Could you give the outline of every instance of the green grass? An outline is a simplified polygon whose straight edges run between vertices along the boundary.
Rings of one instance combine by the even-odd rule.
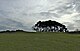
[[[46,32],[42,33],[30,33],[20,32],[17,32],[13,33],[0,33],[0,51],[80,51],[80,34],[74,34],[60,33],[51,33],[47,32],[46,34]]]

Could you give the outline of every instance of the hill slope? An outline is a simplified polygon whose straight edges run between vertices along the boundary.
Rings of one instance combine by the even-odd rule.
[[[80,51],[80,36],[78,33],[77,35],[75,34],[59,33],[47,33],[49,32],[45,33],[33,33],[19,32],[16,32],[12,33],[0,33],[0,51]]]

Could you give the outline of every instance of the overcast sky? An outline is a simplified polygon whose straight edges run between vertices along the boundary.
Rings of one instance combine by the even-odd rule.
[[[71,30],[80,29],[80,0],[0,0],[0,30],[5,30],[7,29],[12,30],[21,29],[31,31],[31,28],[37,21],[42,20],[51,20],[49,19],[60,22],[61,23],[62,23],[67,26],[68,29]]]

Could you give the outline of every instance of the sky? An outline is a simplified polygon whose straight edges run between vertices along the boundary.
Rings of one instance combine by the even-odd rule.
[[[79,29],[80,31],[80,25],[79,27],[80,23],[80,17],[79,19],[80,15],[80,0],[0,0],[0,31],[7,30],[12,30],[21,29],[27,31],[32,31],[32,27],[36,22],[40,20],[42,21],[45,20],[43,21],[47,20],[51,20],[59,22],[65,25],[66,25],[69,30],[74,30]]]

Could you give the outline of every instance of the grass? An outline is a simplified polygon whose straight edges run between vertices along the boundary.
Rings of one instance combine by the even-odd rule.
[[[35,33],[30,33],[20,32],[17,32],[13,33],[0,33],[0,51],[80,51],[80,34],[74,34],[60,33],[51,33],[47,32],[46,34],[46,32],[42,33],[39,32]]]

